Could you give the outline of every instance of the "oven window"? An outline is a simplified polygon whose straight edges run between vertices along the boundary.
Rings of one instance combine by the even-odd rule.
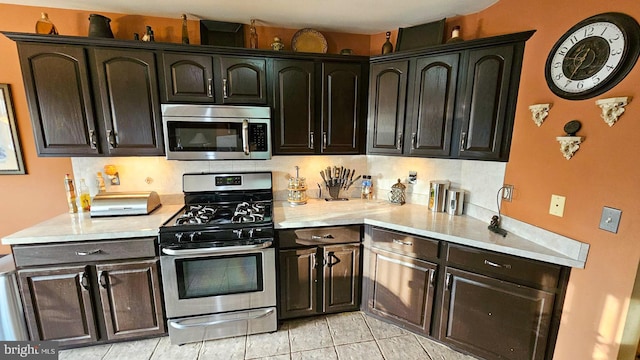
[[[254,292],[263,290],[262,253],[232,255],[203,258],[177,259],[175,263],[177,272],[179,299],[184,299],[233,294]]]
[[[167,123],[169,147],[170,151],[205,151],[228,152],[242,152],[242,122],[178,122],[170,121]]]

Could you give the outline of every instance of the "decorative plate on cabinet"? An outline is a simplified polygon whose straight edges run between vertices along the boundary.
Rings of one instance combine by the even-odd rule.
[[[295,33],[292,39],[292,47],[293,51],[298,52],[323,53],[327,53],[327,42],[325,38],[321,33],[316,30],[310,28],[306,28],[300,30]]]

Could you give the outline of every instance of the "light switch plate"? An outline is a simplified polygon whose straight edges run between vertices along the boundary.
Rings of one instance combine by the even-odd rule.
[[[551,201],[549,211],[550,214],[560,217],[563,217],[563,215],[566,197],[557,195],[552,195],[551,197]]]
[[[600,229],[614,233],[617,233],[620,221],[621,215],[621,210],[608,207],[604,207],[603,209],[599,227]]]

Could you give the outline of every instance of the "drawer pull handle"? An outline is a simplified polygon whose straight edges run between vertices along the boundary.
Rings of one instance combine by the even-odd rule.
[[[405,242],[400,240],[394,239],[393,238],[392,242],[399,245],[407,246],[411,246],[414,244],[411,242]]]
[[[81,280],[80,282],[82,287],[86,290],[90,289],[89,288],[88,276],[86,272],[83,272],[81,276]]]
[[[94,249],[96,250],[82,251],[77,251],[74,253],[78,256],[85,256],[97,254],[102,252],[102,250],[100,249]]]
[[[488,265],[493,267],[500,268],[511,269],[511,265],[509,264],[501,264],[495,263],[485,259],[484,262],[485,265]]]
[[[106,289],[107,287],[107,281],[105,272],[101,272],[99,276],[99,283],[102,287]]]
[[[334,239],[334,235],[333,237],[331,234],[327,234],[322,236],[313,235],[312,234],[311,239],[315,240],[328,239]]]

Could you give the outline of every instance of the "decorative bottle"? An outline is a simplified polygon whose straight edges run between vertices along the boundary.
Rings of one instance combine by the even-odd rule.
[[[388,54],[393,52],[393,46],[391,42],[390,41],[390,37],[391,33],[390,32],[386,32],[386,40],[382,47],[382,54]]]
[[[76,195],[73,180],[71,179],[69,174],[65,174],[65,187],[67,198],[69,209],[69,213],[77,213],[78,211],[77,205],[76,202]]]
[[[189,40],[187,22],[187,18],[186,14],[182,14],[182,44],[189,44]]]
[[[251,19],[250,32],[250,48],[255,49],[259,48],[258,47],[258,38],[257,31],[255,25],[255,19]]]
[[[445,43],[451,43],[460,42],[464,40],[460,35],[460,26],[454,26],[452,30],[452,33],[451,38]]]
[[[41,17],[36,23],[36,33],[39,34],[43,34],[58,35],[58,32],[54,24],[49,20],[48,15],[48,14],[43,12],[42,14],[41,12]]]
[[[104,179],[101,172],[97,172],[97,182],[99,193],[107,192],[106,191],[106,189]]]
[[[87,185],[86,184],[84,179],[80,179],[79,192],[80,190],[80,204],[82,208],[82,211],[86,212],[90,211],[91,201],[89,189]]]

